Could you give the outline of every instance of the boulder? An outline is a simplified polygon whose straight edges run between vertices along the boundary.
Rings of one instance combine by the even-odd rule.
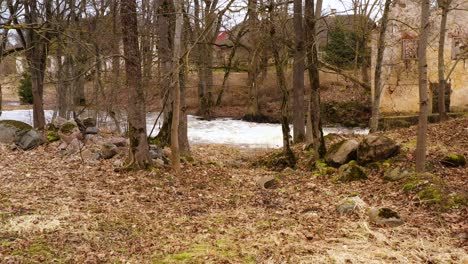
[[[440,161],[444,166],[451,167],[462,167],[466,165],[466,160],[464,156],[460,154],[451,154],[446,156]]]
[[[19,121],[13,120],[0,120],[0,142],[5,143],[13,143],[20,137],[27,132],[33,129],[31,126],[25,123]]]
[[[46,138],[40,133],[34,130],[30,130],[17,139],[15,143],[20,149],[25,150],[29,150],[34,148],[47,142]]]
[[[112,158],[119,153],[118,148],[116,145],[108,143],[102,145],[100,156],[104,159],[110,159]]]
[[[384,180],[391,181],[397,181],[408,178],[411,174],[409,171],[402,168],[397,167],[395,168],[390,168],[385,171],[384,176]]]
[[[66,143],[69,144],[74,140],[76,139],[81,140],[83,139],[83,136],[79,130],[75,131],[74,131],[70,134],[64,134],[59,131],[59,135],[61,140]]]
[[[341,166],[338,170],[338,175],[333,178],[332,181],[337,182],[349,182],[359,180],[363,180],[367,179],[367,176],[363,168],[356,163],[355,161],[352,161],[347,164]]]
[[[357,160],[359,164],[365,164],[389,158],[399,153],[399,146],[391,139],[387,137],[379,135],[367,135],[361,142],[358,147],[357,152]]]
[[[86,149],[81,152],[81,155],[84,160],[91,161],[95,161],[99,159],[100,158],[100,154],[99,153],[95,153],[93,152],[89,149]]]
[[[85,131],[86,134],[97,134],[99,133],[99,129],[96,127],[87,127]]]
[[[325,162],[331,166],[338,167],[352,160],[356,159],[357,150],[359,145],[358,141],[353,139],[349,140],[344,140],[331,146],[325,156]]]
[[[258,178],[255,180],[258,186],[263,189],[270,189],[277,185],[277,181],[275,177],[273,176],[266,176]]]
[[[345,214],[361,210],[367,207],[367,204],[358,196],[351,196],[353,197],[348,197],[344,199],[337,205],[336,210],[341,214]]]
[[[376,224],[385,226],[394,227],[399,226],[404,224],[404,222],[401,218],[398,213],[389,208],[384,208],[386,207],[379,208],[373,207],[368,210],[368,213],[369,221]]]

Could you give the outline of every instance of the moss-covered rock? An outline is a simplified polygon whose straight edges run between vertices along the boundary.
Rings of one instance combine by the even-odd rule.
[[[363,167],[359,166],[356,162],[357,161],[352,161],[347,164],[341,166],[338,170],[338,175],[333,178],[332,179],[333,182],[347,182],[359,180],[363,180],[367,179],[367,176],[365,171]]]
[[[314,166],[313,171],[314,169],[314,173],[313,175],[317,177],[320,176],[322,176],[331,175],[337,171],[335,168],[328,166],[329,165],[322,160],[318,160],[314,162]]]
[[[50,142],[54,142],[60,140],[60,137],[57,131],[52,130],[48,130],[50,131],[47,131],[47,136],[46,136],[48,141]]]
[[[61,126],[59,130],[60,132],[66,135],[70,135],[72,133],[76,130],[77,130],[77,124],[75,122],[69,121],[68,121]]]
[[[464,156],[460,154],[453,153],[446,156],[440,161],[444,166],[451,167],[462,167],[466,165],[466,160]]]
[[[445,197],[443,196],[445,196],[440,186],[435,185],[431,184],[431,185],[423,187],[423,189],[418,193],[418,197],[423,203],[430,204],[438,204],[442,202]]]
[[[351,196],[353,197],[348,197],[344,199],[338,204],[336,208],[337,212],[341,214],[345,214],[353,212],[364,209],[368,205],[358,196]]]

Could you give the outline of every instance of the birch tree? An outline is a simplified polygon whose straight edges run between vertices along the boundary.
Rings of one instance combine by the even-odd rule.
[[[416,172],[424,172],[426,163],[427,135],[428,118],[429,108],[428,83],[427,60],[427,44],[429,29],[429,19],[430,13],[429,6],[429,0],[421,0],[421,12],[420,29],[418,51],[418,72],[419,94],[419,100],[420,108],[417,135],[416,154]]]

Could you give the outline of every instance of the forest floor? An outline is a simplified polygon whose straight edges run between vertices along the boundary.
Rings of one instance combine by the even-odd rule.
[[[416,194],[403,191],[401,182],[387,182],[382,179],[381,172],[368,169],[369,180],[339,184],[332,183],[329,176],[314,176],[313,172],[301,168],[279,172],[252,167],[251,163],[273,151],[214,145],[198,145],[192,147],[194,162],[184,164],[181,176],[174,176],[169,169],[120,173],[114,172],[115,160],[103,160],[96,163],[82,162],[78,156],[61,157],[54,144],[25,152],[9,150],[8,146],[0,144],[0,263],[463,263],[467,263],[468,209],[463,205],[449,208],[421,203]],[[458,193],[467,193],[468,168],[445,168],[437,162],[447,153],[456,152],[468,156],[468,117],[429,126],[429,171],[443,179],[446,189]],[[357,194],[370,206],[385,206],[396,210],[405,221],[404,225],[393,228],[379,226],[369,223],[365,214],[339,215],[335,208],[339,201],[348,196]],[[386,132],[388,136],[396,140],[402,147],[402,152],[391,166],[412,166],[415,143],[415,127]],[[277,176],[278,184],[274,189],[262,189],[257,186],[254,178],[269,175]],[[300,146],[295,146],[296,154],[303,156]]]

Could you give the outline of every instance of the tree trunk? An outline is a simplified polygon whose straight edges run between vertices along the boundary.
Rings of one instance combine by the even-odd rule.
[[[38,42],[33,42],[32,46],[27,53],[29,54],[28,59],[30,75],[31,75],[32,90],[33,100],[33,126],[42,131],[45,127],[45,117],[43,103],[43,86],[45,73],[46,61],[46,44]]]
[[[139,50],[138,37],[137,15],[136,0],[121,0],[121,18],[126,76],[126,83],[129,97],[128,104],[128,123],[130,143],[129,153],[129,157],[126,164],[126,168],[139,169],[145,169],[150,164],[149,149],[146,132],[146,119],[145,98],[142,84],[141,59]]]
[[[445,69],[444,55],[445,47],[445,38],[446,34],[447,18],[449,10],[449,7],[451,0],[439,0],[442,11],[441,17],[439,37],[438,58],[438,77],[439,81],[438,86],[438,103],[439,121],[444,121],[448,119],[447,110],[445,106],[445,101],[446,93],[445,95],[446,85],[446,81],[444,69]]]
[[[307,52],[308,68],[311,91],[310,100],[310,112],[312,128],[312,134],[314,149],[316,157],[322,158],[325,155],[326,149],[323,135],[320,112],[320,84],[318,67],[319,63],[316,45],[316,37],[315,32],[316,20],[314,14],[314,0],[306,0],[305,5],[305,20],[306,30]]]
[[[57,81],[57,93],[58,115],[63,118],[67,118],[66,117],[68,109],[67,105],[67,91],[66,80],[65,80],[67,76],[64,71],[64,66],[65,62],[62,58],[63,54],[62,44],[59,43],[57,50],[57,77],[56,75]]]
[[[427,143],[427,128],[429,108],[428,86],[427,65],[427,59],[426,55],[427,47],[427,42],[429,30],[429,17],[430,13],[429,6],[429,0],[422,0],[421,5],[421,19],[418,55],[419,91],[420,109],[417,135],[416,154],[416,172],[425,172],[426,153]]]
[[[296,143],[303,142],[305,139],[304,108],[304,77],[305,65],[304,34],[303,25],[302,4],[302,0],[294,0],[294,17],[293,17],[295,37],[295,46],[293,70],[293,141]]]
[[[273,5],[273,0],[270,0],[270,12],[269,16],[270,32],[272,51],[276,71],[277,83],[282,93],[281,116],[282,125],[283,145],[283,153],[287,159],[289,167],[294,167],[296,163],[296,159],[290,147],[290,130],[288,118],[289,110],[289,93],[286,85],[286,81],[284,71],[284,62],[285,60],[280,57],[280,48],[277,43],[276,34],[275,23],[272,18],[274,10]]]
[[[176,174],[180,174],[180,160],[179,137],[179,129],[180,107],[180,71],[179,67],[180,61],[181,45],[182,39],[181,35],[183,23],[182,3],[180,2],[183,0],[174,0],[176,16],[174,39],[174,43],[173,50],[174,50],[172,63],[173,68],[172,72],[173,82],[173,113],[171,131],[171,152],[172,156],[171,159],[173,168]]]
[[[374,98],[372,106],[372,114],[370,128],[370,132],[376,132],[378,129],[378,125],[380,113],[380,105],[382,89],[381,77],[382,69],[383,57],[385,49],[385,41],[386,33],[388,22],[388,17],[390,8],[391,0],[386,0],[382,17],[381,21],[381,25],[377,47],[377,55],[375,68],[374,85]]]
[[[179,147],[181,155],[189,156],[191,155],[190,151],[190,147],[188,139],[188,122],[187,117],[186,94],[186,79],[187,63],[186,59],[181,60],[182,64],[180,67],[179,79],[180,91],[180,105],[181,103],[180,111],[179,134]]]

